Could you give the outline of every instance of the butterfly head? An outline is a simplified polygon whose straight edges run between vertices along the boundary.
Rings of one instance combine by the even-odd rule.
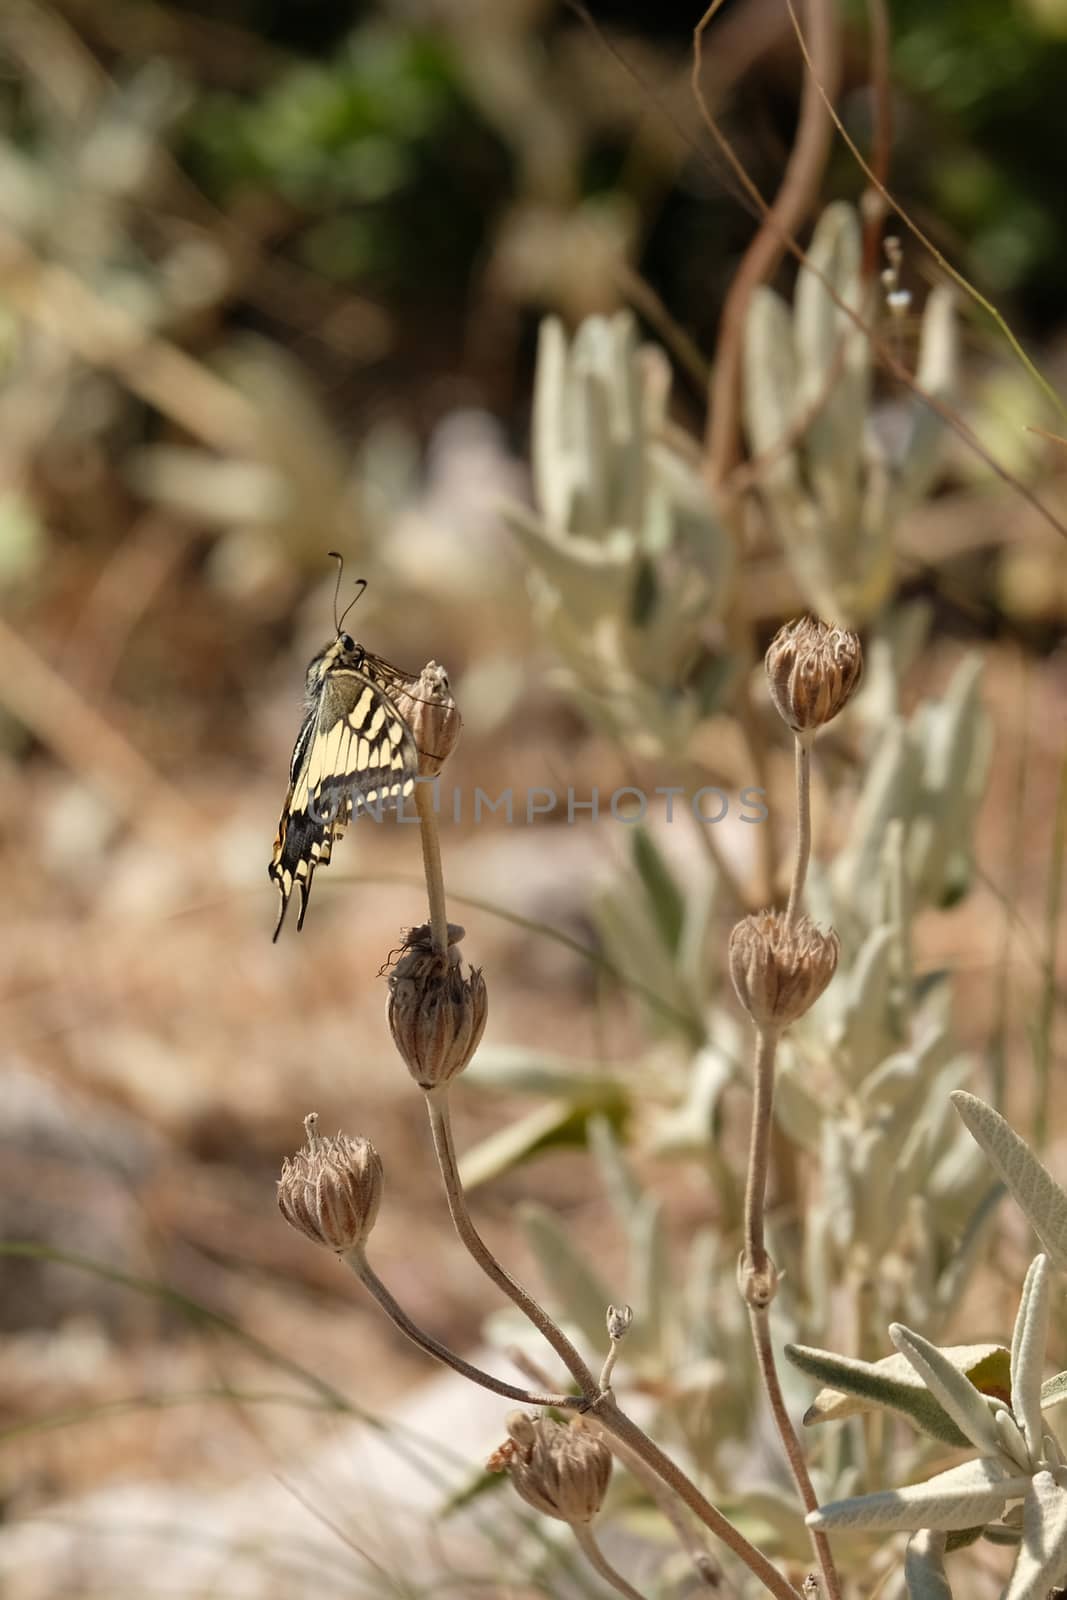
[[[333,641],[323,647],[309,663],[306,675],[305,698],[308,703],[312,703],[317,699],[327,675],[339,667],[352,667],[360,671],[366,658],[366,649],[347,632],[341,630]]]

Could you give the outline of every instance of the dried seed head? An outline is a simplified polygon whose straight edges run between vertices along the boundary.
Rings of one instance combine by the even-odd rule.
[[[446,671],[432,660],[423,669],[417,681],[394,695],[394,704],[411,729],[419,755],[419,776],[431,779],[439,773],[458,742],[462,721],[451,692]]]
[[[419,1087],[428,1091],[451,1080],[468,1065],[481,1039],[487,1016],[487,987],[479,969],[470,968],[464,977],[458,946],[464,929],[449,924],[449,949],[445,955],[433,949],[428,923],[408,932],[402,952],[389,975],[388,1021],[395,1044]]]
[[[820,996],[835,974],[840,944],[834,931],[822,932],[808,917],[802,917],[790,926],[783,912],[763,911],[747,917],[733,927],[729,944],[730,971],[740,1002],[759,1026],[783,1028],[805,1014]]]
[[[607,1331],[610,1339],[614,1342],[620,1341],[625,1337],[633,1323],[634,1315],[632,1307],[628,1305],[615,1306],[610,1304],[607,1309],[606,1318]]]
[[[611,1476],[613,1454],[589,1422],[578,1416],[567,1426],[547,1416],[535,1417],[523,1412],[513,1412],[506,1421],[510,1440],[490,1457],[489,1469],[506,1471],[519,1496],[539,1512],[574,1525],[591,1522],[601,1508]]]
[[[786,625],[777,632],[766,653],[765,662],[771,696],[779,715],[796,732],[814,731],[830,722],[845,706],[860,681],[863,661],[859,636],[852,631],[833,627],[815,618],[806,617]]]
[[[339,1134],[325,1139],[316,1133],[317,1114],[306,1117],[307,1147],[284,1161],[278,1188],[278,1205],[287,1222],[313,1240],[342,1254],[364,1243],[374,1224],[382,1195],[383,1171],[380,1157],[367,1139]]]

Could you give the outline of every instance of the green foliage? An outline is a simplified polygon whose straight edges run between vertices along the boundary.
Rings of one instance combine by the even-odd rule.
[[[369,22],[362,24],[328,61],[296,61],[255,96],[205,93],[187,119],[187,160],[204,185],[226,203],[251,190],[279,197],[306,218],[300,249],[307,263],[334,279],[365,283],[368,278],[402,287],[427,286],[425,272],[453,276],[468,266],[483,227],[485,186],[501,183],[507,170],[496,141],[466,96],[452,48],[441,34]]]

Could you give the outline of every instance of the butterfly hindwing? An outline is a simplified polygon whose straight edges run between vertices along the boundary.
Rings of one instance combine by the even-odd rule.
[[[294,887],[299,893],[298,928],[302,927],[315,869],[330,862],[333,847],[354,815],[369,809],[378,815],[412,793],[418,769],[418,755],[411,732],[378,677],[393,685],[406,682],[397,670],[360,651],[344,652],[338,645],[328,648],[309,668],[306,713],[292,756],[289,791],[282,812],[269,873],[278,886],[281,902],[274,938],[278,937]]]

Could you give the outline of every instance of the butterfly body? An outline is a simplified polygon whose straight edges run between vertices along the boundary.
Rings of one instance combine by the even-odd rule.
[[[379,657],[370,654],[342,630],[312,660],[307,669],[303,718],[291,758],[288,793],[282,810],[269,875],[279,889],[280,907],[273,939],[278,938],[294,888],[299,894],[298,930],[303,924],[315,869],[330,862],[333,847],[354,815],[369,808],[378,816],[384,808],[397,805],[412,792],[420,761],[412,734],[392,697],[415,681]]]

